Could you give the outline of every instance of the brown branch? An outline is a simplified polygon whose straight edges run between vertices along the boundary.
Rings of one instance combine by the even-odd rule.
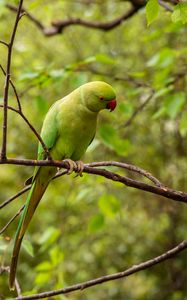
[[[154,258],[133,266],[128,269],[121,272],[116,273],[99,277],[94,279],[77,284],[64,288],[56,290],[35,294],[28,296],[21,296],[13,299],[16,300],[32,300],[36,299],[49,298],[58,295],[63,294],[67,294],[78,290],[82,290],[102,283],[126,277],[138,272],[149,268],[162,262],[172,258],[174,256],[181,252],[187,248],[187,240],[184,240],[179,244],[175,247],[164,253]]]
[[[0,209],[1,209],[7,205],[20,196],[30,189],[31,185],[29,185],[27,186],[17,193],[7,200],[5,201],[1,204],[0,205]]]
[[[83,20],[79,18],[72,18],[65,20],[57,21],[53,21],[52,23],[53,27],[49,30],[45,30],[47,36],[48,35],[53,35],[62,32],[64,28],[73,25],[79,25],[94,29],[99,29],[104,31],[108,31],[111,30],[120,25],[126,20],[135,14],[142,6],[143,5],[136,5],[138,6],[133,6],[126,12],[119,17],[109,22],[98,22]]]
[[[16,199],[21,195],[23,194],[31,188],[31,184],[25,187],[17,193],[5,201],[1,204],[0,205],[0,209],[1,209],[6,206],[10,203]],[[64,175],[67,174],[68,170],[64,170],[66,171],[61,171],[57,172],[57,174],[51,179],[55,179]]]
[[[10,45],[2,40],[0,40],[0,43],[6,46],[6,47],[10,47],[8,46]]]
[[[144,176],[145,177],[152,181],[156,186],[164,188],[166,186],[162,183],[149,172],[138,167],[133,165],[119,162],[111,161],[106,161],[102,162],[94,162],[87,164],[84,166],[91,167],[112,166],[119,167],[126,169]],[[16,199],[21,195],[23,194],[31,188],[31,185],[29,185],[25,187],[13,196],[8,199],[1,204],[0,205],[0,209],[1,209]],[[68,170],[64,171],[60,171],[52,178],[55,179],[66,174]]]
[[[1,159],[6,159],[6,155],[7,139],[7,131],[8,111],[8,96],[9,92],[10,74],[11,62],[13,45],[17,29],[20,18],[21,8],[22,8],[23,0],[20,0],[15,21],[15,22],[11,36],[10,41],[8,45],[7,63],[6,70],[5,82],[4,95],[4,105],[3,122],[3,126],[2,128],[3,132],[3,136],[1,154]]]
[[[164,187],[166,186],[162,183],[149,172],[138,167],[133,165],[119,162],[111,161],[106,161],[102,162],[94,162],[87,164],[84,166],[91,167],[112,166],[119,167],[126,169],[144,176],[145,177],[152,181],[156,186],[160,187]],[[0,209],[1,209],[16,199],[21,195],[23,194],[31,188],[31,185],[28,185],[28,186],[24,188],[16,194],[7,200],[0,204]],[[66,174],[68,170],[64,171],[60,171],[52,178],[55,179]]]
[[[166,11],[173,12],[173,8],[164,1],[160,0],[158,0],[158,2],[160,5],[160,6],[164,7]]]
[[[145,3],[133,3],[131,8],[126,12],[119,17],[111,21],[107,22],[99,22],[93,21],[83,20],[79,18],[70,18],[65,20],[53,21],[51,22],[52,26],[48,28],[44,26],[44,25],[25,9],[22,9],[22,12],[25,12],[26,16],[40,29],[45,36],[51,36],[62,33],[63,29],[70,26],[77,25],[83,26],[88,28],[97,29],[105,31],[107,31],[111,30],[120,25],[125,21],[136,13],[139,9],[145,5]],[[11,10],[15,12],[17,12],[17,7],[13,6],[14,5],[7,4],[6,7]]]
[[[19,216],[23,209],[24,209],[25,205],[23,205],[18,211],[8,222],[0,231],[0,235],[6,231],[6,230],[9,226],[16,218],[18,216]]]
[[[22,13],[26,13],[25,14],[34,24],[35,22],[35,24],[39,29],[44,30],[44,25],[31,14],[28,11],[23,8],[21,10]],[[15,12],[17,12],[17,7],[13,5],[9,4],[6,4],[6,7],[12,11]]]
[[[180,191],[174,190],[163,185],[162,187],[154,186],[148,184],[143,182],[131,179],[131,178],[114,173],[105,169],[91,167],[88,165],[84,165],[84,167],[83,172],[97,175],[102,176],[113,181],[119,182],[127,186],[135,188],[141,190],[145,191],[162,196],[169,199],[181,202],[187,203],[187,193]],[[57,161],[51,160],[53,161],[45,160],[32,160],[22,159],[6,158],[8,159],[0,160],[0,164],[26,165],[27,166],[55,166],[58,168],[62,168],[69,169],[69,164],[65,161]],[[77,170],[74,169],[75,173]]]
[[[150,173],[145,170],[142,169],[136,166],[129,164],[119,162],[111,161],[106,161],[102,162],[94,162],[87,164],[84,165],[87,166],[92,167],[109,166],[114,166],[126,169],[144,176],[145,177],[152,181],[156,186],[160,187],[164,187],[166,186],[162,183]]]

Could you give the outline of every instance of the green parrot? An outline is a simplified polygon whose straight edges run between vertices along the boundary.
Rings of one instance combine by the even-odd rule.
[[[49,110],[44,120],[41,132],[41,136],[50,153],[53,160],[62,160],[67,159],[69,163],[70,167],[83,156],[87,148],[94,138],[96,129],[98,113],[104,109],[114,110],[116,106],[116,96],[112,87],[107,83],[100,81],[95,81],[84,84],[68,95],[54,103]],[[27,198],[25,206],[19,222],[16,234],[10,268],[9,286],[11,290],[14,290],[15,278],[18,259],[22,240],[29,224],[38,205],[50,181],[56,173],[57,169],[58,168],[45,166],[41,167],[37,166],[34,171],[31,188]],[[46,154],[41,144],[39,142],[38,153],[38,160],[47,159]],[[77,162],[77,169],[81,170],[80,163]]]

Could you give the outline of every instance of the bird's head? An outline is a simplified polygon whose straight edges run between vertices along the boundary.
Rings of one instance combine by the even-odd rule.
[[[80,87],[81,101],[90,111],[97,112],[104,109],[108,109],[112,112],[115,108],[117,103],[116,100],[116,95],[113,88],[108,84],[104,82],[100,81],[93,81],[95,82],[90,82],[86,84],[85,84]]]

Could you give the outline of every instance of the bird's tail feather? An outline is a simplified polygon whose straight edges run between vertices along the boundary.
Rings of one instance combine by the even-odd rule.
[[[22,214],[19,222],[18,227],[15,238],[15,240],[12,257],[11,260],[10,270],[9,283],[10,290],[14,290],[15,277],[16,273],[17,264],[22,240],[29,224],[38,205],[48,185],[49,181],[47,181],[44,183],[38,182],[38,178],[36,178],[36,179],[33,183],[31,189],[27,198],[26,204]],[[39,178],[41,178],[40,175]]]

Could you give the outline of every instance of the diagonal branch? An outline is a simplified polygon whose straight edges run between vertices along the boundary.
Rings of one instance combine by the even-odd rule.
[[[179,244],[175,247],[164,253],[154,258],[133,266],[128,269],[121,272],[116,273],[99,277],[88,281],[77,284],[64,288],[56,290],[50,291],[28,296],[21,296],[13,299],[16,300],[32,300],[36,299],[49,298],[58,295],[63,294],[67,294],[78,290],[82,290],[102,283],[118,279],[126,277],[138,272],[149,268],[162,262],[172,258],[173,257],[187,248],[187,240],[184,240]]]
[[[27,191],[31,188],[31,185],[29,185],[25,187],[17,193],[11,197],[7,200],[0,204],[0,209],[1,209],[16,199]]]
[[[10,78],[10,83],[13,89],[14,93],[16,97],[17,102],[19,110],[20,111],[22,111],[20,100],[17,92],[16,88],[11,79]],[[5,76],[6,76],[6,73],[2,65],[0,63],[0,68]]]
[[[18,216],[19,216],[23,209],[24,209],[25,205],[22,205],[22,206],[17,212],[8,222],[0,231],[0,235],[6,231],[6,230],[9,226],[16,218]]]
[[[17,193],[5,201],[1,204],[0,205],[0,209],[1,209],[6,206],[13,201],[23,194],[31,188],[31,184],[29,184],[29,185],[25,187]],[[55,179],[62,176],[63,175],[67,174],[67,171],[69,170],[64,170],[66,171],[61,171],[57,172],[55,176],[52,178]]]
[[[20,109],[18,110],[10,106],[7,106],[7,109],[11,110],[15,112],[20,115],[29,127],[31,130],[35,135],[41,144],[46,154],[48,159],[51,160],[52,160],[50,153],[48,149],[43,140],[36,130],[26,117]],[[0,108],[3,108],[4,106],[5,105],[0,105]]]
[[[92,167],[109,166],[114,166],[126,169],[133,172],[137,173],[147,178],[153,182],[156,186],[160,187],[164,187],[166,186],[162,183],[149,172],[138,167],[130,164],[120,162],[110,161],[105,161],[103,162],[94,162],[87,164],[84,165],[87,166]]]
[[[11,62],[13,45],[17,29],[20,18],[21,10],[23,2],[23,0],[20,0],[18,8],[15,22],[11,36],[10,41],[8,45],[7,63],[6,70],[5,82],[4,93],[4,105],[3,122],[3,126],[2,128],[3,132],[3,136],[1,154],[1,159],[6,159],[6,155],[7,139],[7,131],[8,111],[8,98],[9,90],[10,78],[10,74]]]
[[[25,13],[28,18],[34,23],[35,23],[35,24],[39,29],[44,30],[44,25],[31,14],[25,9],[23,7],[21,10],[21,13]],[[6,4],[6,7],[12,11],[15,12],[17,12],[17,7],[11,4]]]
[[[8,44],[2,40],[0,40],[0,44],[2,44],[7,47],[9,47],[9,44]]]

